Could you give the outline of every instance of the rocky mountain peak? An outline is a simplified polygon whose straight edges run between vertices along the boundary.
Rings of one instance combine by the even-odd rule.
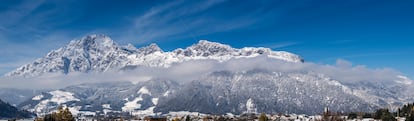
[[[155,43],[151,43],[150,45],[143,47],[139,48],[138,51],[140,53],[146,55],[156,52],[163,52],[161,48],[156,44]]]
[[[213,55],[221,56],[226,55],[228,55],[235,51],[235,49],[228,45],[223,44],[215,42],[211,42],[206,40],[200,40],[198,43],[191,46],[185,49],[183,53],[184,53],[185,56],[201,56],[205,57]]]
[[[73,40],[65,47],[70,48],[81,48],[85,50],[102,49],[114,48],[117,47],[117,43],[116,43],[109,37],[105,35],[99,34],[92,34],[94,35],[89,35],[82,38],[78,40]]]
[[[92,35],[89,35],[77,40],[73,40],[66,46],[50,52],[44,57],[37,59],[33,62],[22,66],[13,71],[6,74],[6,76],[38,76],[47,73],[60,73],[67,74],[71,72],[103,72],[110,69],[115,70],[127,67],[139,66],[160,67],[168,67],[173,63],[178,63],[186,61],[204,59],[209,59],[216,60],[221,62],[226,61],[232,58],[240,58],[255,57],[259,55],[265,55],[269,57],[290,62],[301,62],[302,58],[292,53],[279,51],[273,51],[268,48],[262,48],[250,47],[239,49],[233,48],[228,45],[215,42],[211,42],[206,40],[201,40],[197,43],[184,49],[177,49],[171,52],[165,52],[155,43],[137,49],[134,45],[130,44],[126,46],[120,46],[109,37],[101,34],[96,34]]]
[[[200,49],[206,49],[210,48],[223,49],[234,49],[230,46],[225,44],[223,44],[216,42],[211,42],[207,40],[200,40],[198,43],[191,46],[188,48],[197,49],[195,50]]]

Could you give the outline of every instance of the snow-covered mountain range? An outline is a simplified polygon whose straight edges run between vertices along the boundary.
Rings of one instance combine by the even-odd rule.
[[[268,57],[292,62],[303,62],[304,60],[297,55],[288,52],[280,51],[273,51],[268,48],[263,48],[247,47],[239,49],[233,48],[228,45],[201,40],[198,43],[184,49],[179,48],[171,52],[164,52],[155,44],[140,48],[136,48],[130,44],[126,46],[120,46],[107,36],[103,35],[90,35],[78,40],[74,40],[64,47],[51,51],[47,55],[6,74],[6,76],[37,76],[46,73],[62,73],[67,74],[71,72],[104,72],[111,69],[113,70],[131,66],[167,67],[174,63],[192,60],[212,59],[219,61],[225,61],[234,58],[248,58],[255,57],[259,55],[267,55]]]
[[[322,112],[326,106],[335,111],[371,111],[377,108],[384,107],[397,106],[414,100],[409,92],[413,81],[402,75],[391,81],[374,83],[369,81],[363,82],[358,81],[346,83],[323,74],[306,70],[282,72],[257,68],[252,68],[247,70],[228,70],[214,71],[199,75],[197,79],[187,82],[166,78],[153,78],[149,80],[135,83],[118,81],[110,82],[79,84],[56,90],[46,91],[29,99],[18,105],[18,107],[39,114],[47,113],[55,110],[58,105],[68,106],[73,113],[95,114],[100,113],[117,113],[126,112],[136,115],[152,115],[159,112],[164,113],[186,111],[215,114],[222,114],[227,113],[240,114],[255,107],[254,111],[272,113],[283,112],[314,114]],[[68,74],[73,72],[80,73],[104,73],[110,71],[117,71],[132,67],[137,68],[141,67],[168,68],[176,64],[197,60],[213,60],[219,62],[228,62],[233,59],[240,59],[264,57],[294,64],[304,64],[304,59],[297,55],[283,51],[274,51],[268,48],[257,47],[233,48],[228,45],[202,40],[184,49],[179,48],[169,52],[164,52],[155,43],[139,49],[130,44],[125,46],[119,45],[105,35],[90,35],[78,40],[74,40],[64,47],[54,50],[47,55],[6,74],[7,77],[32,77],[46,75],[51,73]],[[278,63],[270,66],[279,67]]]

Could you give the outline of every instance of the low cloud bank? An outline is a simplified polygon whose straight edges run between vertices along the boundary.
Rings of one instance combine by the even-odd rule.
[[[130,81],[134,83],[149,80],[152,78],[166,78],[175,80],[184,83],[198,78],[203,75],[216,71],[228,70],[229,71],[244,71],[254,69],[265,69],[270,71],[283,72],[287,72],[310,71],[323,74],[328,76],[343,83],[351,83],[364,81],[384,83],[391,83],[396,80],[398,75],[403,75],[402,73],[395,70],[386,68],[380,69],[371,69],[361,65],[353,66],[350,62],[343,60],[338,60],[336,65],[325,65],[308,62],[304,63],[291,63],[265,57],[264,56],[253,58],[246,58],[234,59],[224,62],[220,62],[213,60],[201,60],[191,61],[175,64],[168,68],[148,67],[139,66],[132,70],[112,71],[101,73],[72,73],[65,75],[56,73],[52,74],[46,74],[42,76],[29,78],[17,77],[4,77],[0,78],[0,88],[10,88],[33,89],[56,89],[65,87],[71,85],[86,83],[113,82],[122,81]]]

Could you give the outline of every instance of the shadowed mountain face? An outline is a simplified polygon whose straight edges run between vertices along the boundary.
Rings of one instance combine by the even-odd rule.
[[[257,107],[257,111],[270,113],[281,112],[290,112],[310,114],[315,114],[323,111],[323,107],[329,107],[333,110],[338,111],[352,111],[356,110],[365,111],[370,111],[378,107],[369,103],[347,91],[347,87],[338,83],[337,81],[311,73],[283,73],[271,72],[263,70],[253,70],[245,72],[233,72],[225,71],[215,72],[185,85],[172,95],[173,98],[161,98],[158,106],[155,110],[162,112],[187,110],[208,113],[212,113],[223,114],[229,112],[240,114],[247,110],[246,103],[251,98]]]
[[[0,88],[0,97],[4,100],[2,101],[7,102],[11,104],[12,105],[16,106],[24,101],[25,101],[32,98],[34,96],[40,94],[45,91],[48,91],[46,90],[40,90],[26,89],[22,89],[4,88]]]
[[[1,99],[0,101],[0,119],[4,119],[19,118],[30,118],[34,116],[35,115],[29,112],[20,110],[13,106],[7,103],[2,101]]]
[[[96,112],[101,112],[105,111],[114,112],[129,112],[133,114],[148,115],[152,115],[157,112],[168,113],[172,111],[188,111],[213,114],[222,114],[226,113],[241,114],[247,110],[247,103],[249,99],[256,107],[258,112],[274,113],[281,112],[288,112],[308,114],[316,114],[322,112],[325,107],[329,107],[333,111],[341,111],[345,112],[354,111],[372,111],[385,105],[389,105],[387,99],[394,98],[381,95],[377,95],[367,92],[363,94],[359,86],[345,85],[335,80],[320,74],[309,72],[274,72],[266,70],[256,69],[251,70],[234,72],[230,71],[219,71],[204,75],[198,79],[187,83],[180,83],[166,79],[154,79],[133,84],[129,82],[96,83],[76,85],[58,90],[46,92],[22,103],[19,107],[38,114],[46,113],[51,110],[55,109],[58,105],[65,105],[69,106],[71,110],[75,110],[75,114],[83,111]],[[383,90],[378,90],[381,94],[387,92]],[[365,90],[374,89],[368,86]],[[361,95],[369,95],[368,97],[360,96]],[[379,96],[373,99],[372,96]],[[376,99],[379,101],[370,101]]]

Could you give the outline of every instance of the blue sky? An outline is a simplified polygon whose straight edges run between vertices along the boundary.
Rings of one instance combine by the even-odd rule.
[[[166,51],[179,47],[183,48],[203,39],[224,43],[235,47],[254,46],[270,47],[274,50],[282,50],[292,52],[304,57],[306,61],[323,64],[335,64],[338,59],[348,60],[356,65],[364,65],[370,68],[390,68],[398,70],[414,79],[414,7],[414,1],[404,0],[297,0],[273,0],[251,1],[230,0],[202,1],[191,0],[183,1],[153,0],[149,1],[127,0],[64,0],[2,0],[0,6],[0,74],[7,72],[23,64],[28,63],[39,57],[43,56],[52,49],[56,49],[66,44],[71,40],[90,34],[100,33],[108,35],[120,44],[132,43],[138,47],[152,43],[156,43]]]

